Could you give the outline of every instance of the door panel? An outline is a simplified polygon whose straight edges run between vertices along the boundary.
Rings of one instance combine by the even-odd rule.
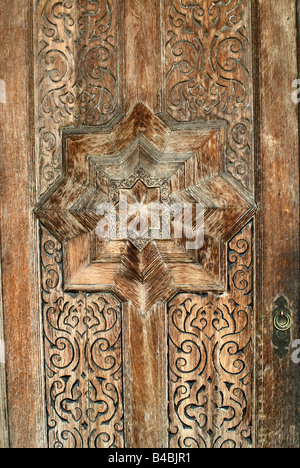
[[[147,0],[42,0],[23,3],[19,11],[12,9],[13,22],[4,41],[6,54],[1,62],[9,95],[22,134],[21,147],[12,131],[13,121],[8,107],[3,107],[7,137],[3,167],[3,188],[1,226],[4,341],[6,345],[8,432],[3,408],[4,445],[19,446],[106,448],[169,447],[174,448],[241,448],[297,445],[296,385],[298,369],[291,359],[291,348],[279,358],[272,343],[274,303],[284,295],[292,313],[291,340],[297,339],[298,272],[299,260],[297,218],[299,180],[297,174],[298,118],[289,87],[296,74],[296,6],[287,0],[260,2],[241,0],[219,1]],[[14,94],[9,64],[19,70],[20,100]],[[26,240],[20,252],[20,237],[9,234],[16,221]],[[274,100],[270,84],[271,77],[285,95]],[[155,229],[148,213],[159,203]],[[19,62],[9,58],[7,50],[17,49]],[[280,82],[281,69],[288,69],[285,83]],[[200,243],[194,242],[195,232],[204,233]],[[22,85],[21,75],[27,70],[28,84]],[[280,110],[284,111],[288,122],[282,125]],[[19,157],[22,144],[28,160]],[[17,215],[9,221],[9,211],[15,209]],[[23,35],[15,37],[18,27]]]
[[[132,385],[130,389],[132,420],[132,446],[163,444],[155,436],[158,407],[167,408],[166,393],[158,399],[153,391],[159,380],[168,382],[168,374],[162,375],[156,359],[150,359],[154,353],[169,352],[169,403],[174,412],[171,434],[178,433],[169,443],[174,447],[205,446],[251,444],[251,419],[252,355],[251,348],[252,302],[252,252],[253,236],[252,223],[246,227],[255,210],[253,195],[253,148],[251,66],[251,5],[240,2],[191,4],[170,1],[158,2],[147,16],[148,2],[67,2],[45,1],[37,9],[39,60],[37,66],[39,81],[38,91],[40,175],[41,198],[36,209],[44,233],[51,233],[63,244],[58,247],[55,238],[42,243],[42,270],[46,371],[46,384],[49,446],[121,447],[125,444],[123,414],[128,418],[122,399],[121,314],[110,302],[118,297],[135,309],[130,316],[130,346],[123,346],[123,354],[129,356],[133,383],[143,376],[143,388]],[[120,204],[122,195],[138,200],[142,197],[154,201],[156,190],[158,199],[165,203],[203,203],[204,209],[205,248],[192,250],[186,248],[187,238],[175,239],[173,230],[168,239],[124,239],[110,242],[97,240],[97,207],[102,203]],[[168,351],[157,339],[167,342],[167,333],[157,337],[152,322],[158,302],[165,304],[175,293],[191,292],[191,297],[176,296],[179,301],[195,303],[189,331],[186,324],[176,325],[178,337],[173,337],[174,316],[170,305]],[[107,291],[115,295],[94,294],[93,307],[83,291]],[[177,371],[183,370],[187,359],[186,368],[196,367],[188,382]],[[206,334],[202,314],[209,307],[211,329]],[[231,273],[229,265],[237,263],[237,255],[243,255],[242,267]],[[214,329],[224,332],[225,340],[218,336],[215,345],[211,343]],[[223,291],[223,296],[207,296],[207,291]],[[199,363],[191,351],[191,345],[202,356]],[[178,393],[183,395],[187,407],[182,411]],[[213,414],[214,404],[226,415]],[[227,252],[227,242],[232,238],[233,251]],[[140,321],[139,314],[151,316],[151,320]],[[226,431],[226,420],[231,420],[231,434]],[[121,102],[129,110],[123,118]],[[208,385],[207,391],[199,399],[199,392]],[[120,67],[124,48],[125,68]],[[62,263],[62,273],[53,264]],[[198,291],[205,291],[204,296],[193,296]],[[160,49],[155,49],[154,33]],[[135,348],[146,353],[137,356]],[[125,14],[125,29],[120,20]],[[162,28],[153,30],[157,21]],[[124,94],[124,80],[129,83]],[[195,334],[196,344],[189,344]],[[153,33],[145,37],[145,30]],[[233,408],[230,399],[239,409]]]

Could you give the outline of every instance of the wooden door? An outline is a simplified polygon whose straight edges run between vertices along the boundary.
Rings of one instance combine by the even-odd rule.
[[[297,91],[292,86],[297,78],[297,3],[290,0],[38,0],[2,0],[1,5],[1,276],[1,396],[0,431],[2,447],[97,448],[204,448],[299,447],[299,368],[297,350],[299,334],[299,162]],[[149,209],[159,204],[158,223],[150,232]],[[122,219],[120,208],[124,199],[129,203]],[[201,243],[192,243],[197,232]]]

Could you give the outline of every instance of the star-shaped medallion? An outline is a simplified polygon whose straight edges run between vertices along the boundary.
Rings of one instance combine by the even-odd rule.
[[[226,144],[226,130],[223,124],[216,122],[214,126],[204,129],[197,123],[178,129],[168,124],[139,103],[130,113],[116,124],[88,133],[65,132],[63,142],[64,173],[61,178],[45,195],[34,210],[41,222],[63,245],[63,265],[65,286],[66,290],[108,291],[115,292],[123,301],[128,300],[144,314],[158,301],[166,301],[177,292],[225,291],[226,285],[226,244],[254,214],[256,207],[250,195],[239,187],[227,172],[224,164]],[[149,213],[150,207],[158,203],[166,207],[170,205],[200,205],[204,207],[204,242],[202,248],[189,250],[185,233],[180,237],[175,235],[174,212],[171,218],[170,237],[162,236],[157,226],[157,235],[149,234],[151,223]],[[97,227],[105,215],[99,213],[99,206],[111,206],[119,213],[120,206],[126,198],[128,207],[125,218],[126,236],[117,235],[101,239],[97,234]],[[117,218],[118,230],[121,218]]]

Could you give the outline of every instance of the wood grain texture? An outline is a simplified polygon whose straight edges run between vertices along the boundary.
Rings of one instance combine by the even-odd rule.
[[[7,99],[1,106],[1,246],[3,325],[6,350],[7,404],[8,427],[3,403],[0,423],[1,444],[13,447],[85,447],[89,448],[158,447],[299,447],[299,409],[296,402],[299,371],[289,355],[280,361],[272,347],[272,307],[279,294],[286,297],[293,313],[292,339],[297,339],[299,316],[299,173],[298,110],[291,98],[293,81],[297,78],[296,2],[289,0],[194,0],[64,0],[1,1],[0,79],[5,80]],[[175,239],[175,221],[169,239],[127,238],[99,239],[96,230],[101,219],[96,207],[107,200],[117,207],[123,194],[133,203],[150,202],[203,203],[205,231],[203,248],[194,251],[186,247],[185,238]],[[0,392],[6,387],[2,377]]]
[[[9,448],[8,418],[7,401],[7,397],[6,390],[7,386],[6,381],[5,349],[4,332],[3,302],[2,301],[2,276],[1,257],[0,259],[0,348],[1,346],[0,353],[0,448]]]
[[[144,314],[159,300],[167,300],[177,291],[224,290],[226,286],[226,262],[224,255],[226,243],[253,215],[256,209],[254,201],[229,178],[224,165],[224,148],[226,144],[226,128],[221,124],[205,130],[197,125],[191,125],[183,131],[171,128],[142,104],[137,104],[131,112],[114,126],[106,127],[105,132],[66,134],[63,155],[63,176],[40,201],[35,211],[40,220],[64,245],[64,272],[67,290],[112,290],[129,300]],[[187,203],[200,206],[203,211],[205,249],[188,248],[188,233],[181,227],[180,238],[176,233],[176,226],[183,225],[183,212]],[[126,214],[126,237],[120,234],[122,221],[118,221],[114,234],[108,239],[98,239],[99,224],[106,222],[107,212],[97,213],[98,207],[104,204],[111,204],[116,221],[120,218],[121,201],[125,198],[132,216]],[[162,207],[181,207],[180,218],[172,216],[169,235],[164,237],[160,229],[156,236],[150,234],[151,217],[150,211],[152,203],[160,203]],[[146,231],[136,239],[129,235],[130,225],[137,225],[139,217],[144,216],[147,209]],[[141,204],[143,212],[133,208]],[[162,227],[161,214],[159,222]]]
[[[134,306],[128,305],[124,312],[126,318],[124,325],[124,340],[125,372],[126,376],[124,398],[126,409],[125,420],[126,448],[168,448],[168,443],[167,372],[167,348],[166,335],[167,321],[165,304],[160,303],[154,306],[148,314],[143,316]]]
[[[35,240],[30,238],[31,231],[29,195],[32,181],[29,172],[29,145],[27,111],[27,84],[25,79],[29,63],[27,52],[27,34],[28,30],[27,1],[6,1],[1,4],[0,30],[6,33],[1,35],[0,73],[6,85],[6,104],[1,106],[1,237],[2,284],[4,321],[4,335],[6,351],[7,399],[8,411],[10,448],[24,448],[39,447],[43,442],[42,420],[43,396],[42,391],[36,392],[40,385],[39,365],[40,351],[36,345],[35,337],[39,326],[35,308],[31,301],[32,297],[32,284],[38,284],[31,277],[31,249]]]
[[[140,0],[124,0],[125,26],[125,48],[126,52],[125,59],[126,81],[126,109],[129,110],[138,102],[142,102],[152,110],[154,107],[154,97],[153,88],[156,77],[155,74],[155,50],[153,46],[156,33],[154,26],[154,20],[157,13],[158,1]]]
[[[286,0],[259,1],[258,7],[260,35],[259,51],[260,57],[259,72],[261,89],[260,98],[260,149],[262,156],[262,217],[261,232],[263,245],[260,254],[262,265],[262,295],[260,333],[263,345],[260,356],[260,378],[258,389],[259,412],[258,445],[262,447],[299,447],[297,420],[297,412],[296,387],[299,380],[299,367],[291,361],[291,351],[286,358],[280,359],[274,354],[272,343],[272,317],[273,301],[281,295],[287,298],[291,306],[293,318],[292,340],[299,338],[298,318],[299,314],[299,157],[298,134],[298,109],[291,97],[293,81],[297,78],[297,58],[296,3]]]

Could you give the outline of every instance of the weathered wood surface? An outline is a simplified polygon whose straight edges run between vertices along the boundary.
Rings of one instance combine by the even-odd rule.
[[[8,420],[7,407],[6,382],[6,377],[5,354],[5,347],[3,321],[3,313],[2,290],[2,285],[1,262],[1,257],[0,260],[0,448],[9,448]]]
[[[37,254],[36,239],[33,235],[36,223],[31,213],[35,185],[34,174],[30,158],[32,154],[31,135],[28,131],[30,119],[28,85],[25,78],[30,75],[30,37],[31,11],[28,11],[28,1],[1,1],[0,29],[1,33],[0,74],[6,85],[6,97],[5,104],[0,104],[1,120],[1,254],[2,266],[2,295],[4,319],[4,335],[6,355],[7,397],[9,443],[12,448],[20,447],[24,448],[37,447],[44,444],[44,415],[42,370],[40,339],[40,315],[35,300],[39,291],[37,270],[33,271]]]
[[[296,14],[294,1],[280,0],[183,2],[178,0],[162,0],[29,1],[3,0],[1,6],[1,72],[7,88],[7,104],[1,105],[1,231],[4,334],[6,349],[7,401],[9,426],[1,431],[11,447],[235,447],[298,447],[296,420],[296,367],[289,356],[280,361],[272,347],[272,306],[277,295],[284,294],[293,308],[293,339],[297,338],[296,318],[299,305],[299,232],[298,123],[297,106],[291,101],[292,83],[297,77]],[[105,242],[94,233],[100,219],[95,208],[102,201],[117,201],[122,193],[134,201],[201,201],[204,206],[205,239],[203,248],[194,252],[185,248],[185,240],[129,240]],[[36,215],[43,224],[38,233]],[[40,250],[41,272],[37,264]],[[259,210],[253,222],[257,202]]]
[[[168,447],[168,409],[167,350],[166,335],[167,331],[166,314],[166,305],[161,303],[155,305],[146,315],[142,315],[134,306],[128,305],[124,310],[124,364],[125,386],[124,390],[125,422],[126,446],[130,448],[142,447],[147,448],[163,448]]]
[[[298,107],[292,100],[292,83],[297,77],[297,40],[300,34],[296,30],[296,3],[288,0],[272,1],[258,1],[259,55],[258,72],[261,92],[259,94],[259,127],[260,143],[258,147],[262,177],[257,186],[261,204],[261,214],[257,226],[261,243],[259,250],[258,278],[262,301],[257,297],[258,310],[257,315],[258,332],[257,341],[258,365],[256,369],[258,378],[257,386],[258,416],[258,445],[264,447],[299,447],[299,402],[296,398],[297,386],[299,382],[299,366],[291,360],[292,348],[286,357],[281,360],[275,355],[272,343],[272,312],[275,299],[281,295],[285,296],[291,305],[293,319],[292,340],[299,339],[299,176]]]

